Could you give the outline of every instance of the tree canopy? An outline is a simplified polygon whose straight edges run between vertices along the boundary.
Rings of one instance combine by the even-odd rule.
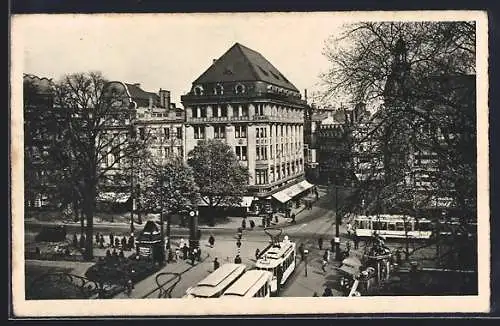
[[[199,188],[202,199],[208,207],[227,206],[239,206],[248,184],[248,170],[244,167],[240,165],[235,154],[229,145],[217,140],[207,140],[199,143],[192,151],[188,153],[188,165],[192,168],[195,180]]]

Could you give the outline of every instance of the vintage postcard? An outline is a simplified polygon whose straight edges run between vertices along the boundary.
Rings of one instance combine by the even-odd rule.
[[[11,52],[12,274],[13,314],[18,317],[244,315],[362,313],[477,313],[489,311],[490,281],[488,118],[488,18],[486,12],[470,11],[162,14],[29,14],[12,16]]]

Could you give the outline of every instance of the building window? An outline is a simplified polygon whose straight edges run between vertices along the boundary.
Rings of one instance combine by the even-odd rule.
[[[276,154],[276,158],[280,158],[281,156],[279,150],[279,146],[280,145],[276,144],[276,151],[275,149]]]
[[[166,139],[170,139],[170,129],[168,128],[164,128],[164,135]]]
[[[274,166],[273,166],[271,167],[270,168],[270,178],[271,182],[274,182],[275,181]]]
[[[215,126],[214,129],[214,138],[225,138],[225,126]]]
[[[195,86],[194,91],[195,95],[199,96],[202,95],[203,95],[203,87],[198,85],[199,86]]]
[[[238,94],[243,94],[245,91],[245,86],[241,84],[237,84],[235,87],[235,93]]]
[[[194,129],[194,139],[204,139],[205,137],[205,126],[195,126]]]
[[[182,127],[177,127],[176,130],[176,137],[177,139],[181,139],[183,138],[182,135]]]
[[[273,153],[274,155],[273,147],[271,144],[270,149],[270,159],[273,159],[274,157],[274,156]]]
[[[255,104],[255,115],[264,115],[264,105],[262,104]]]
[[[282,176],[280,167],[278,166],[276,166],[276,175],[277,173],[276,178],[277,178],[276,180],[282,179],[281,178]]]
[[[247,136],[246,129],[247,127],[243,125],[236,125],[235,128],[235,138],[246,138]]]
[[[233,106],[232,109],[233,115],[234,117],[238,117],[240,116],[239,113],[239,107],[237,106]]]
[[[206,113],[207,113],[206,107],[200,107],[200,117],[204,118],[206,117]]]
[[[267,170],[268,169],[256,169],[255,172],[256,179],[256,183],[257,185],[266,184],[268,183]]]
[[[228,111],[227,104],[226,106],[225,104],[221,106],[221,116],[223,117],[227,117]]]
[[[219,84],[215,86],[214,90],[214,94],[217,95],[223,95],[223,86]]]
[[[193,107],[192,110],[192,116],[193,118],[197,118],[198,116],[198,107]]]
[[[169,147],[165,147],[164,150],[164,157],[166,158],[170,157],[171,154],[170,149]]]
[[[247,146],[236,146],[235,148],[235,152],[238,159],[238,160],[245,161],[247,160]]]
[[[280,134],[282,138],[284,134],[284,127],[282,124],[281,129],[281,133]]]
[[[243,104],[245,105],[242,105],[242,116],[249,116],[249,109],[247,104]]]

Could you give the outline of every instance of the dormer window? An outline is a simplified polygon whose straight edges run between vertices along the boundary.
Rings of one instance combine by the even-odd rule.
[[[235,87],[235,93],[237,94],[241,94],[245,93],[245,86],[241,84],[237,84]]]
[[[223,86],[219,84],[217,84],[214,89],[214,95],[223,95]]]
[[[195,95],[199,96],[202,95],[203,95],[204,91],[202,86],[199,85],[194,87],[194,91]]]

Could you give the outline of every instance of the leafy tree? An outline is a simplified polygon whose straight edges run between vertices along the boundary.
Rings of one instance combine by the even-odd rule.
[[[152,160],[149,162],[148,167],[142,182],[143,185],[141,193],[141,204],[144,209],[148,211],[159,211],[167,217],[167,235],[170,240],[170,235],[171,215],[177,213],[189,210],[196,206],[199,200],[198,186],[195,182],[192,169],[183,162],[181,158],[176,158],[163,163],[157,164]]]
[[[194,174],[194,178],[199,187],[203,202],[214,212],[216,207],[230,206],[239,206],[246,189],[248,182],[248,170],[244,167],[240,165],[235,154],[229,145],[217,140],[209,140],[200,142],[188,155],[188,164],[192,169]],[[215,221],[215,216],[211,214],[211,224]]]
[[[59,128],[64,131],[64,136],[58,146],[52,148],[52,159],[59,172],[58,176],[64,189],[67,186],[80,202],[86,223],[85,228],[87,242],[85,251],[87,259],[91,259],[93,255],[93,221],[97,196],[100,190],[100,185],[104,183],[111,173],[118,170],[129,171],[132,159],[140,157],[146,145],[147,137],[143,139],[136,139],[133,124],[135,109],[124,89],[113,88],[100,73],[91,72],[89,73],[77,73],[64,76],[54,85],[54,103],[57,114],[61,116]]]

